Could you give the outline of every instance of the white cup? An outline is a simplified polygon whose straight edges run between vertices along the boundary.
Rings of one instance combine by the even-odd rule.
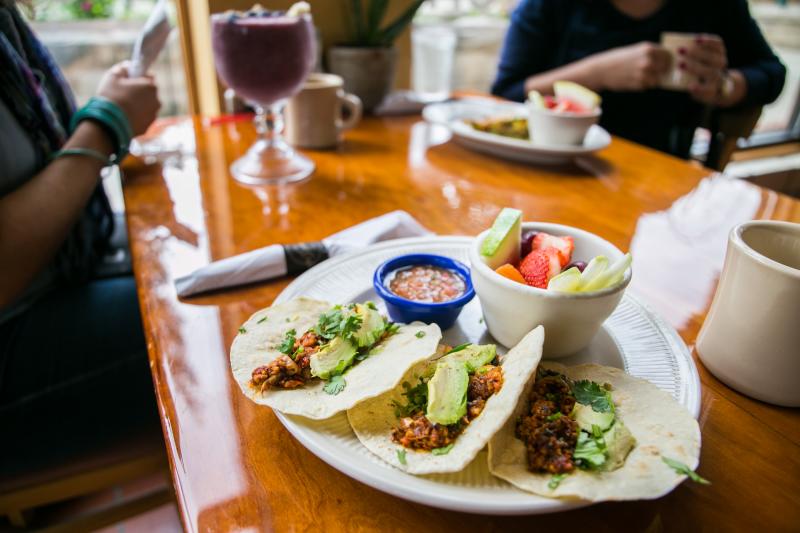
[[[287,131],[286,136],[290,144],[304,148],[331,148],[340,144],[342,131],[354,127],[360,120],[362,113],[362,102],[357,96],[344,92],[342,77],[333,74],[311,73],[300,92],[289,100],[286,110]],[[345,108],[349,116],[344,120],[342,115]]]
[[[710,372],[726,384],[744,394],[763,401],[779,405],[796,407],[800,405],[800,224],[774,221],[753,221],[736,226],[730,233],[725,263],[712,305],[698,337],[696,348],[699,357]]]

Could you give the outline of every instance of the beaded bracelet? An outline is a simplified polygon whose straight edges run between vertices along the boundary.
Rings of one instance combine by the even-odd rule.
[[[133,133],[126,115],[119,106],[109,100],[99,97],[91,97],[87,104],[74,114],[70,123],[70,130],[74,132],[80,122],[84,120],[91,120],[96,122],[107,131],[116,144],[115,149],[116,161],[121,161],[127,154]]]
[[[100,152],[92,149],[84,148],[69,148],[54,152],[50,157],[51,161],[64,156],[86,156],[97,160],[101,162],[106,166],[112,166],[117,160],[117,156],[113,153],[109,158]]]

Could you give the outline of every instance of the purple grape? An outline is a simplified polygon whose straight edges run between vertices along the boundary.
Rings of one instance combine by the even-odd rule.
[[[535,237],[539,232],[537,231],[528,231],[523,234],[521,239],[520,254],[521,258],[524,258],[532,251],[533,241]]]
[[[564,268],[564,272],[565,271],[573,267],[577,267],[580,272],[583,272],[587,265],[587,263],[582,261],[576,261],[571,263]]]

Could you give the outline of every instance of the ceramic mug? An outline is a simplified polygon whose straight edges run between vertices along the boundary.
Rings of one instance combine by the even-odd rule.
[[[341,140],[341,131],[354,127],[361,118],[362,106],[359,97],[343,92],[343,78],[334,74],[312,73],[307,79],[301,91],[290,99],[286,111],[287,129],[286,136],[291,145],[306,148],[331,148],[337,146]],[[347,110],[348,118],[342,119],[343,110]]]
[[[800,406],[800,224],[774,221],[753,221],[736,226],[730,233],[725,263],[714,299],[697,341],[698,356],[711,373],[731,387],[748,396],[774,404],[793,407]]]

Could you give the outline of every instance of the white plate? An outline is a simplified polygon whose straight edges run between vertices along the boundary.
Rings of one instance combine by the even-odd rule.
[[[429,122],[443,124],[449,127],[456,142],[468,148],[484,153],[506,159],[527,163],[559,164],[571,161],[575,157],[588,155],[607,147],[611,142],[611,135],[599,125],[593,125],[589,130],[581,146],[559,146],[535,144],[529,140],[517,139],[475,130],[467,121],[487,118],[508,117],[527,117],[528,111],[525,105],[516,103],[491,102],[484,99],[466,99],[468,100],[429,105],[423,111],[423,117]]]
[[[589,502],[548,499],[525,493],[489,474],[484,450],[463,472],[444,475],[412,476],[390,466],[371,454],[357,439],[343,413],[326,420],[316,421],[275,412],[280,421],[310,451],[341,472],[377,489],[411,501],[452,510],[485,514],[538,514],[585,506]],[[586,350],[560,361],[568,365],[589,361],[621,368],[632,375],[647,379],[671,394],[697,418],[700,407],[700,384],[698,374],[688,350],[678,334],[633,297],[627,295]],[[389,241],[354,254],[334,258],[318,265],[300,276],[279,295],[275,304],[300,296],[306,296],[338,303],[369,300],[382,304],[372,288],[372,276],[376,267],[385,260],[405,253],[433,253],[448,256],[467,263],[470,237],[425,237]],[[480,305],[476,297],[464,309],[454,327],[444,333],[445,341],[454,345],[466,342],[492,342],[482,321]]]

